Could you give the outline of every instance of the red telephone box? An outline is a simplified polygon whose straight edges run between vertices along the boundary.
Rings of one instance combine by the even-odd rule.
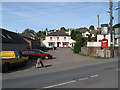
[[[107,49],[108,45],[108,40],[104,38],[103,40],[102,38],[102,47],[105,48],[106,47]]]

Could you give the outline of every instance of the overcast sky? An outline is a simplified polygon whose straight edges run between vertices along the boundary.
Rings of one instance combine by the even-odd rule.
[[[78,28],[85,27],[89,28],[90,25],[94,25],[96,28],[98,24],[97,16],[99,13],[100,17],[100,24],[104,24],[109,23],[110,16],[109,13],[106,12],[109,11],[109,2],[3,2],[2,5],[2,26],[0,26],[1,27],[5,29],[10,30],[16,32],[22,32],[25,30],[23,29],[29,28],[35,30],[36,32],[40,30],[45,30],[45,28],[48,28],[48,30],[53,29],[59,29],[60,27],[71,28]],[[113,17],[114,15],[113,25],[117,23],[118,23],[118,10],[114,10],[115,7],[118,7],[118,3],[116,1],[113,5]]]

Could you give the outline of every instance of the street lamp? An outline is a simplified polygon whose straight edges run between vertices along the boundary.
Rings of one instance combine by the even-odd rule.
[[[116,7],[115,10],[120,9],[120,7]]]

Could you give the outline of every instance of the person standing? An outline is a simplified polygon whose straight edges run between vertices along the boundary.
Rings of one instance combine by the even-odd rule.
[[[42,67],[45,67],[44,62],[43,64],[42,58],[38,58],[36,64],[35,68],[39,68],[39,67],[41,63]]]

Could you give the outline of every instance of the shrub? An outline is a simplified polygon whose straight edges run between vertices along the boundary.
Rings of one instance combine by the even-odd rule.
[[[74,46],[74,50],[73,48],[74,53],[78,53],[81,52],[81,47],[83,46],[83,42],[79,41],[77,41]]]

